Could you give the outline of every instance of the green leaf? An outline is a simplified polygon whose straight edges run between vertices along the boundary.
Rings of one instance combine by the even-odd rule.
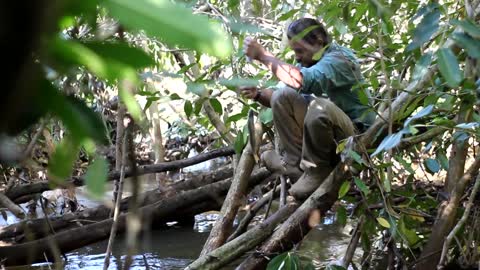
[[[136,69],[155,65],[155,62],[152,57],[148,55],[142,50],[128,45],[124,43],[107,43],[93,42],[84,43],[85,46],[93,51],[97,54],[104,58],[111,59],[116,61],[121,62],[132,67]]]
[[[62,121],[67,127],[71,133],[73,139],[78,143],[79,143],[86,138],[94,138],[98,143],[107,144],[109,140],[105,126],[101,118],[98,113],[96,113],[82,101],[72,96],[63,96],[50,82],[45,82],[45,93],[48,93],[49,102],[49,106],[52,113],[62,120]]]
[[[463,78],[459,65],[457,58],[449,48],[442,48],[437,51],[437,55],[438,59],[437,58],[438,65],[440,72],[445,79],[448,85],[453,88],[458,87],[461,82]]]
[[[234,143],[234,147],[236,154],[241,154],[245,145],[244,136],[243,132],[241,131],[239,131],[237,135]]]
[[[417,113],[416,114],[405,121],[404,126],[405,127],[409,126],[412,121],[418,119],[422,118],[430,114],[433,110],[433,105],[428,105],[428,106],[422,109]]]
[[[340,199],[344,197],[348,192],[350,189],[351,184],[350,181],[346,180],[342,185],[339,190],[339,193],[338,198]]]
[[[240,3],[240,0],[228,0],[227,5],[229,10],[233,12],[233,11],[237,11]]]
[[[427,158],[424,163],[426,167],[428,172],[431,174],[437,173],[440,169],[440,165],[437,161],[433,159]]]
[[[94,161],[87,170],[85,177],[86,185],[87,189],[94,198],[100,199],[104,195],[105,189],[105,184],[107,179],[108,171],[108,163],[104,158],[100,157],[96,157]]]
[[[449,168],[449,161],[445,153],[438,153],[436,154],[438,159],[439,159],[441,167],[445,170],[448,170]]]
[[[232,44],[230,36],[222,30],[221,26],[209,21],[206,16],[194,15],[191,10],[166,0],[139,0],[135,1],[125,0],[107,0],[102,3],[114,18],[118,19],[122,25],[132,29],[143,30],[148,34],[158,38],[170,45],[176,45],[194,49],[199,51],[223,58],[229,56],[232,50]]]
[[[142,111],[140,106],[135,98],[135,96],[129,91],[128,87],[122,86],[119,89],[119,96],[125,105],[127,109],[133,118],[137,121],[141,121],[142,117]]]
[[[205,100],[204,98],[200,98],[202,99],[198,99],[194,104],[194,113],[195,115],[199,115],[200,112],[203,106],[203,104]]]
[[[381,217],[377,217],[376,219],[378,223],[382,226],[386,228],[390,228],[391,226],[390,224],[385,218]]]
[[[370,191],[369,189],[361,179],[357,177],[354,177],[354,181],[357,187],[366,195],[367,195],[371,192]]]
[[[271,260],[267,266],[266,270],[298,270],[300,265],[298,256],[290,252],[286,252],[277,256]]]
[[[292,17],[300,10],[298,9],[293,9],[283,14],[279,17],[277,21],[284,21]]]
[[[417,235],[415,231],[407,228],[405,222],[404,217],[402,217],[399,222],[398,226],[399,232],[403,235],[404,239],[406,239],[409,246],[412,247],[421,240]]]
[[[351,157],[359,164],[364,165],[365,163],[361,156],[356,152],[352,150],[349,150],[348,152],[350,156]]]
[[[58,38],[54,38],[48,46],[50,54],[54,59],[54,63],[58,65],[61,68],[67,69],[73,66],[83,66],[101,78],[109,80],[112,82],[118,79],[125,79],[135,84],[138,83],[138,77],[134,68],[126,64],[125,61],[118,61],[117,59],[109,58],[104,58],[88,47],[86,45],[76,41],[69,40],[65,40]]]
[[[206,96],[206,89],[204,84],[200,83],[188,83],[187,86],[187,91],[188,91],[197,95],[201,97],[203,97],[205,94]]]
[[[359,89],[359,91],[357,91],[357,93],[359,100],[362,105],[369,106],[370,104],[370,100],[368,95],[367,92],[362,89]]]
[[[380,152],[389,150],[397,146],[401,141],[401,139],[404,133],[403,131],[399,131],[399,132],[386,136],[382,141],[375,151],[371,156],[372,157],[376,156]]]
[[[226,123],[227,125],[230,122],[236,122],[241,119],[247,116],[247,114],[245,113],[239,113],[234,115],[233,115],[227,118]]]
[[[347,212],[344,206],[339,206],[336,213],[336,217],[338,222],[341,226],[345,226],[347,221]]]
[[[184,110],[187,117],[187,118],[191,118],[190,117],[193,111],[193,107],[191,102],[188,100],[186,100],[184,104]]]
[[[80,148],[79,143],[74,140],[70,137],[65,137],[56,147],[54,152],[52,156],[49,161],[48,170],[48,174],[49,178],[55,183],[63,183],[65,179],[69,178],[72,172],[74,163],[77,159]]]
[[[433,58],[432,55],[434,55],[430,52],[425,53],[427,54],[422,55],[422,57],[416,62],[415,67],[413,73],[413,77],[412,77],[414,81],[418,81],[418,80],[422,79],[427,72],[429,67],[431,64]]]
[[[450,21],[450,23],[453,25],[459,26],[467,33],[471,36],[476,39],[480,39],[480,26],[478,25],[474,22],[470,20],[463,20],[461,21],[455,19]]]
[[[265,108],[267,109],[262,109],[259,114],[259,118],[262,123],[265,124],[269,124],[273,122],[273,113],[271,109],[272,108]]]
[[[438,8],[438,4],[430,4],[428,7],[428,11],[423,17],[420,23],[418,24],[416,29],[414,30],[412,42],[407,46],[406,50],[411,51],[422,46],[425,42],[429,41],[431,37],[437,30],[439,26],[440,12]]]
[[[219,99],[214,98],[209,100],[210,102],[210,103],[214,109],[214,110],[217,114],[222,115],[223,111],[223,109],[221,103],[217,100]]]
[[[463,33],[455,33],[452,35],[452,39],[456,41],[457,45],[458,44],[467,51],[468,55],[472,57],[473,58],[480,59],[480,41],[474,39],[467,35]]]

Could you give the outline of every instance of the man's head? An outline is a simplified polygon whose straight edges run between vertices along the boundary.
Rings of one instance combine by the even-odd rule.
[[[319,60],[313,60],[313,56],[323,48],[329,44],[331,40],[324,26],[317,20],[309,18],[302,18],[291,23],[288,28],[287,32],[287,36],[289,40],[289,45],[295,53],[296,60],[303,66],[309,67],[316,63]]]

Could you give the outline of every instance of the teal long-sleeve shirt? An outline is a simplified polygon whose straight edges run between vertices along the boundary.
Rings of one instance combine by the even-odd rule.
[[[347,114],[360,129],[364,130],[372,124],[375,118],[375,114],[368,105],[362,104],[359,97],[360,91],[364,91],[364,95],[370,99],[370,94],[368,90],[360,87],[353,88],[358,82],[362,82],[363,78],[357,58],[351,50],[335,43],[331,43],[324,53],[322,57],[317,63],[310,67],[302,67],[301,72],[303,76],[303,82],[300,92],[304,94],[313,94],[318,97],[326,96]]]

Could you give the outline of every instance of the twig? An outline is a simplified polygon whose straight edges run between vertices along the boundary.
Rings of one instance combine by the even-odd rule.
[[[347,269],[351,262],[355,251],[360,239],[361,233],[365,220],[365,216],[362,215],[353,233],[352,237],[348,246],[344,257],[341,262],[341,266],[342,266]]]
[[[24,151],[22,155],[23,155],[23,158],[21,159],[25,159],[29,157],[30,156],[34,146],[36,143],[42,132],[45,125],[45,121],[41,121],[40,125],[32,139],[25,150]]]
[[[454,237],[460,230],[467,220],[469,216],[471,209],[473,205],[473,202],[480,186],[480,175],[478,175],[475,183],[469,198],[467,205],[463,214],[460,220],[448,235],[444,243],[442,252],[440,260],[437,269],[441,270],[445,268],[445,265],[447,257],[449,246],[451,242]]]
[[[268,205],[264,216],[264,220],[266,220],[268,217],[268,215],[270,211],[273,200],[273,197],[275,196],[270,196],[268,203]],[[276,191],[277,187],[277,181],[274,182],[274,186],[272,192],[272,193]]]
[[[125,260],[124,269],[129,269],[133,261],[133,255],[136,254],[138,246],[138,236],[141,230],[141,219],[140,212],[138,211],[140,203],[139,204],[140,183],[138,177],[134,175],[131,179],[132,193],[129,204],[129,211],[127,214],[127,256]],[[128,147],[128,156],[130,165],[134,174],[136,175],[137,168],[136,164],[135,155],[135,150],[133,140],[133,133],[132,129],[134,124],[131,118],[126,130],[126,135],[127,139],[126,143]]]
[[[113,222],[108,243],[104,261],[104,270],[108,269],[110,261],[110,257],[114,240],[116,234],[118,223],[118,218],[120,214],[120,205],[123,189],[123,184],[125,176],[126,152],[126,134],[123,134],[122,147],[121,153],[120,176],[117,193],[117,198],[115,198],[115,202]]]

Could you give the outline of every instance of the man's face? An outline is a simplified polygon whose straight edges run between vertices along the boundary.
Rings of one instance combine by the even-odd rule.
[[[315,64],[318,60],[313,60],[313,56],[323,47],[321,45],[317,45],[313,46],[307,43],[302,40],[295,41],[289,40],[289,46],[291,47],[295,54],[296,61],[301,64],[301,66],[305,67],[309,67]]]

